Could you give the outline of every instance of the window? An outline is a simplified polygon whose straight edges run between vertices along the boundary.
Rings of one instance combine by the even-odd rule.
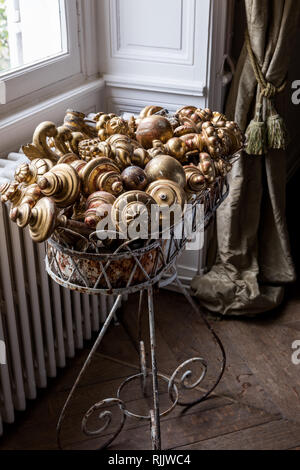
[[[12,70],[38,62],[58,55],[67,52],[66,29],[66,22],[64,6],[64,2],[60,0],[0,0],[2,19],[1,32],[2,30],[1,48],[0,76]]]
[[[2,84],[2,95],[4,90],[5,96],[2,102],[7,103],[62,80],[80,73],[81,69],[78,41],[78,28],[76,0],[0,0],[0,80]]]

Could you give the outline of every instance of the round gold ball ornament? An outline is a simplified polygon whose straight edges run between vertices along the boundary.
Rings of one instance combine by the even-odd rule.
[[[186,183],[185,173],[183,168],[180,162],[173,157],[166,155],[159,155],[151,160],[146,166],[145,170],[149,183],[151,183],[154,181],[163,179],[164,180],[170,180],[180,185],[183,189]]]
[[[138,142],[146,149],[152,148],[152,144],[154,140],[159,140],[163,143],[166,143],[169,139],[173,137],[173,131],[172,126],[168,119],[162,116],[156,115],[152,115],[141,120],[136,132],[136,137]]]
[[[148,183],[147,177],[145,172],[142,168],[135,166],[132,166],[128,167],[122,172],[121,177],[122,182],[124,187],[127,191],[134,190],[138,190],[142,191],[147,187]]]

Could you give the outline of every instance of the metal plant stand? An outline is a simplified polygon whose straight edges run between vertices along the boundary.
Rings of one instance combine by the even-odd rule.
[[[172,412],[176,406],[189,407],[201,402],[208,398],[220,381],[225,370],[226,358],[222,343],[178,277],[176,267],[177,256],[184,250],[188,238],[184,233],[184,222],[182,228],[182,238],[176,238],[174,227],[171,231],[171,239],[150,241],[140,249],[132,246],[131,242],[126,242],[113,253],[102,253],[96,246],[93,252],[88,251],[75,252],[54,239],[50,239],[47,244],[46,269],[50,276],[62,286],[81,292],[114,296],[114,304],[71,390],[60,415],[57,427],[58,442],[61,449],[61,428],[67,409],[84,373],[88,367],[119,307],[123,296],[135,292],[140,292],[138,315],[138,345],[140,360],[140,372],[127,378],[119,387],[115,398],[108,398],[94,404],[85,414],[82,420],[82,431],[86,436],[97,437],[109,434],[108,428],[112,420],[112,412],[104,409],[116,404],[121,412],[121,422],[116,430],[101,447],[101,449],[108,447],[120,433],[127,417],[150,422],[152,450],[161,450],[160,418]],[[201,314],[204,321],[221,350],[222,360],[219,373],[213,384],[196,400],[188,402],[179,400],[179,387],[187,390],[196,389],[206,376],[207,362],[201,357],[194,357],[179,365],[170,378],[158,372],[156,358],[155,316],[153,302],[153,288],[164,286],[175,282],[196,314]],[[206,228],[218,207],[227,196],[229,188],[226,180],[219,178],[211,189],[193,202],[191,214],[192,222],[192,232]],[[143,393],[146,396],[146,381],[149,376],[152,382],[152,406],[147,415],[139,415],[130,411],[121,397],[122,390],[129,383],[136,380],[140,382]],[[147,368],[145,346],[142,336],[141,325],[143,296],[147,292],[151,361],[151,369]],[[158,379],[167,382],[171,406],[161,413],[159,403]],[[89,430],[88,419],[96,412],[100,412],[99,418],[104,423],[99,429]],[[192,371],[188,368],[195,363],[201,364],[201,373],[197,380],[192,379]],[[200,203],[204,210],[204,217],[199,226],[196,209]]]

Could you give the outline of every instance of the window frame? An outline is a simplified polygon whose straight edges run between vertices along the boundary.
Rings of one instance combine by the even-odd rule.
[[[66,19],[67,51],[56,56],[31,65],[25,66],[15,71],[9,72],[0,78],[1,85],[5,92],[5,96],[2,99],[1,113],[5,112],[5,108],[11,103],[21,99],[39,90],[44,89],[58,82],[60,82],[81,73],[82,69],[80,49],[79,26],[79,6],[76,0],[63,0],[64,5],[63,10],[63,14]]]

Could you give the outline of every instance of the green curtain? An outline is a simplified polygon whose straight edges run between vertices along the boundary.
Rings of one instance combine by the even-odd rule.
[[[250,156],[245,154],[235,163],[229,179],[230,187],[230,194],[218,211],[216,219],[217,254],[216,262],[210,271],[204,276],[197,276],[192,283],[192,289],[202,305],[211,311],[226,315],[255,315],[272,309],[279,305],[283,298],[284,284],[295,281],[295,272],[291,256],[285,218],[286,156],[283,150],[270,150],[263,156]],[[293,36],[298,25],[300,14],[300,2],[292,0],[245,0],[248,29],[252,48],[267,81],[279,88],[286,78]],[[245,45],[240,56],[228,99],[226,112],[229,118],[236,120],[244,131],[254,115],[255,103],[259,93],[259,89]]]

